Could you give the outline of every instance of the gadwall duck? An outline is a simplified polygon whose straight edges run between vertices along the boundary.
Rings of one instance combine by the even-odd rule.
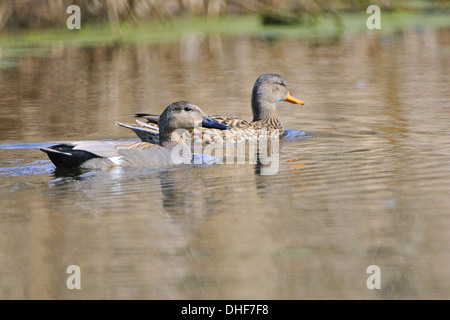
[[[278,117],[276,105],[281,101],[286,101],[291,103],[304,105],[304,102],[292,96],[289,91],[286,81],[281,75],[272,73],[259,76],[254,84],[251,99],[251,103],[253,118],[251,122],[235,117],[231,117],[215,115],[209,115],[209,117],[220,123],[232,128],[226,132],[226,140],[223,132],[211,129],[202,131],[202,138],[203,144],[208,144],[214,142],[229,142],[232,140],[236,142],[250,140],[259,134],[263,129],[270,130],[276,134],[284,135],[284,127],[281,121]],[[159,139],[159,116],[145,113],[136,113],[135,117],[143,119],[146,121],[136,120],[136,124],[132,124],[116,123],[119,125],[133,130],[142,141],[153,143],[158,143]]]
[[[183,134],[189,130],[197,127],[212,128],[223,130],[231,128],[206,116],[198,106],[188,101],[178,101],[168,106],[159,118],[159,145],[146,142],[127,141],[123,142],[111,141],[83,141],[62,143],[48,147],[38,148],[47,154],[55,166],[59,168],[75,168],[79,167],[93,169],[101,169],[113,167],[118,165],[135,166],[141,166],[153,168],[157,168],[179,163],[180,156],[189,161],[192,157],[189,148],[184,148]],[[174,156],[178,157],[178,161],[174,161]]]

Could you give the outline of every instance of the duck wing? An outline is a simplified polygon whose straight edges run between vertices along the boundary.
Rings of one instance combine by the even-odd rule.
[[[130,129],[142,140],[140,141],[152,143],[158,145],[159,143],[159,128],[157,125],[153,124],[151,125],[138,120],[136,120],[136,124],[128,124],[117,122],[116,125],[124,127]]]

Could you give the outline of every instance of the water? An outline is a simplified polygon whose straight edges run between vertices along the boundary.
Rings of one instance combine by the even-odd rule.
[[[178,43],[91,48],[53,46],[46,57],[25,57],[15,61],[17,66],[0,70],[0,299],[131,299],[450,299],[449,255],[450,237],[450,113],[449,30],[409,29],[390,35],[350,35],[341,40],[316,43],[292,39],[268,41],[255,38],[192,35]],[[118,168],[107,171],[58,172],[38,147],[64,140],[99,139],[136,139],[132,132],[114,125],[116,121],[133,121],[127,116],[140,111],[160,113],[169,103],[183,99],[194,101],[208,113],[234,115],[251,120],[250,95],[255,78],[266,71],[283,74],[293,95],[306,102],[303,107],[280,102],[278,112],[289,133],[281,143],[279,171],[274,175],[262,175],[258,165],[194,165],[161,170]],[[68,265],[80,265],[82,290],[67,290]],[[370,264],[381,268],[381,290],[369,290],[366,285]]]

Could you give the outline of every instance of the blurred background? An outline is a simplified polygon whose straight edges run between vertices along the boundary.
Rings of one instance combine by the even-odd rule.
[[[376,1],[362,0],[272,0],[147,0],[44,0],[31,1],[23,0],[18,1],[10,0],[4,0],[1,4],[1,26],[8,28],[30,28],[53,27],[60,25],[66,21],[65,16],[60,14],[70,5],[76,5],[80,7],[85,22],[97,22],[107,21],[114,23],[128,19],[141,20],[157,19],[162,20],[182,16],[193,16],[214,17],[230,15],[240,15],[255,13],[263,17],[265,22],[278,22],[282,23],[299,22],[307,15],[315,16],[331,12],[336,14],[347,11],[359,11],[364,10],[371,4],[378,5],[384,11],[389,11],[401,9],[438,9],[449,1],[442,0],[414,1],[396,0],[380,0]]]
[[[450,120],[450,1],[429,0],[401,1],[325,0],[113,0],[109,1],[23,0],[0,0],[0,299],[450,299],[450,219],[450,137],[448,132]],[[137,139],[133,132],[115,125],[116,121],[132,122],[134,112],[158,113],[176,100],[192,100],[208,114],[234,115],[251,121],[250,95],[255,79],[262,73],[279,73],[285,78],[292,95],[306,102],[301,107],[282,102],[278,106],[279,116],[288,130],[281,143],[279,172],[268,177],[260,165],[195,165],[160,170],[124,168],[102,171],[59,172],[38,148],[63,140],[112,139]],[[67,266],[75,264],[81,266],[81,290],[66,289]],[[66,8],[73,3],[81,8],[81,30],[68,30]],[[381,8],[381,30],[368,30],[366,8],[373,3]],[[366,268],[374,264],[381,268],[381,290],[368,290]]]

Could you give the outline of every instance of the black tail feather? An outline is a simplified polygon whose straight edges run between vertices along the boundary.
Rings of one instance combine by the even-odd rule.
[[[74,150],[73,146],[65,144],[60,144],[45,148],[38,148],[47,154],[54,165],[58,168],[77,168],[87,161],[94,158],[100,158],[100,157],[90,152],[82,150]]]
[[[142,118],[146,119],[148,123],[160,124],[159,123],[159,115],[150,114],[146,113],[137,113],[133,116],[137,118]]]

